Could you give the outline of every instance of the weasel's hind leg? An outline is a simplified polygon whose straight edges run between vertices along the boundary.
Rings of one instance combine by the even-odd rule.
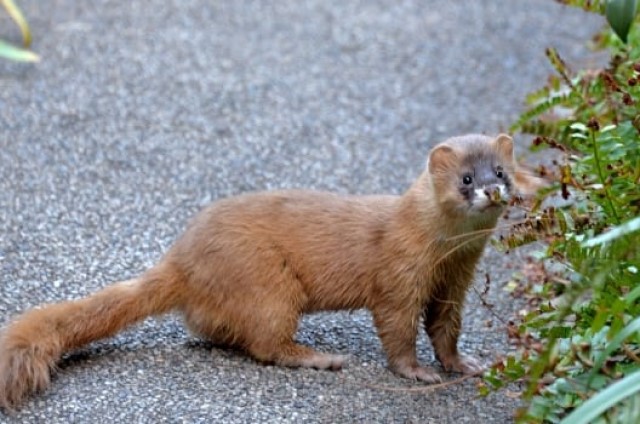
[[[256,344],[249,346],[248,350],[251,355],[258,360],[264,362],[274,363],[278,365],[289,367],[298,367],[311,368],[336,371],[341,369],[347,357],[340,355],[318,352],[309,347],[298,344],[291,340],[276,346],[272,346],[276,348],[265,348]]]
[[[198,310],[190,310],[184,314],[185,323],[191,332],[202,339],[212,343],[217,347],[224,348],[228,348],[241,347],[241,342],[238,340],[239,334],[233,331],[233,327],[227,324],[223,320],[213,318],[210,311],[204,311],[202,307]]]
[[[194,333],[221,347],[225,346],[241,348],[258,361],[283,366],[336,370],[340,370],[345,360],[345,356],[318,352],[309,347],[298,344],[294,340],[302,307],[305,297],[301,287],[296,287],[296,281],[281,281],[277,284],[261,284],[261,280],[254,279],[254,284],[261,290],[249,291],[233,291],[231,295],[223,299],[211,295],[202,297],[200,302],[188,305],[184,312],[186,324]]]
[[[297,308],[293,307],[293,303],[283,301],[281,296],[278,300],[274,298],[258,307],[253,308],[250,319],[246,322],[244,346],[250,355],[259,361],[289,367],[300,367],[321,369],[340,370],[346,358],[340,355],[318,352],[309,347],[298,344],[294,340],[300,315]]]

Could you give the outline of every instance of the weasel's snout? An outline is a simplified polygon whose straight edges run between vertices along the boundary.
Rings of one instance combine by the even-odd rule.
[[[490,198],[495,195],[499,195],[500,194],[500,190],[498,185],[496,184],[490,184],[492,185],[485,186],[483,189],[485,195]]]
[[[490,202],[497,204],[504,203],[509,199],[504,198],[506,194],[503,186],[499,184],[491,184],[484,187],[483,190],[484,195],[488,198]]]

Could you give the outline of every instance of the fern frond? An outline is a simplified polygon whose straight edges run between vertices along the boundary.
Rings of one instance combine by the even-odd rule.
[[[565,84],[572,88],[573,88],[573,83],[571,79],[572,71],[568,67],[556,49],[550,47],[545,50],[546,55],[552,65],[564,80]]]
[[[527,122],[522,123],[519,128],[519,131],[526,134],[529,134],[557,139],[562,138],[562,137],[566,131],[566,120],[554,120],[532,119]]]
[[[571,108],[572,102],[576,95],[573,91],[562,94],[556,94],[547,98],[523,113],[515,124],[510,129],[510,131],[519,131],[524,124],[544,113],[551,111],[554,107],[562,105]]]

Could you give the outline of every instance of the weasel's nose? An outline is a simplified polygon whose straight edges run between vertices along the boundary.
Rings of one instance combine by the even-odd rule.
[[[502,199],[502,197],[500,187],[498,184],[491,184],[484,187],[483,190],[484,193],[490,201],[496,203],[500,203]]]

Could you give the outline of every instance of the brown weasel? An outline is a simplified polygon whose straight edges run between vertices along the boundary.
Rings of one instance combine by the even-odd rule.
[[[182,313],[188,327],[199,336],[219,344],[240,347],[258,361],[288,366],[338,370],[343,366],[343,356],[318,352],[293,340],[301,314],[318,311],[369,308],[388,359],[389,368],[402,376],[431,383],[442,381],[434,369],[419,365],[416,354],[416,340],[421,317],[440,363],[448,370],[473,374],[482,369],[480,362],[457,351],[464,298],[474,276],[475,266],[506,202],[514,195],[516,184],[531,192],[537,182],[516,170],[511,137],[502,134],[495,138],[479,135],[468,135],[447,140],[431,149],[425,170],[403,196],[346,196],[310,191],[284,191],[243,195],[218,201],[197,215],[186,231],[156,266],[137,278],[112,285],[87,298],[49,305],[25,312],[8,325],[0,335],[0,407],[15,408],[28,394],[47,388],[51,374],[62,354],[96,340],[105,338],[146,317],[175,310]]]

